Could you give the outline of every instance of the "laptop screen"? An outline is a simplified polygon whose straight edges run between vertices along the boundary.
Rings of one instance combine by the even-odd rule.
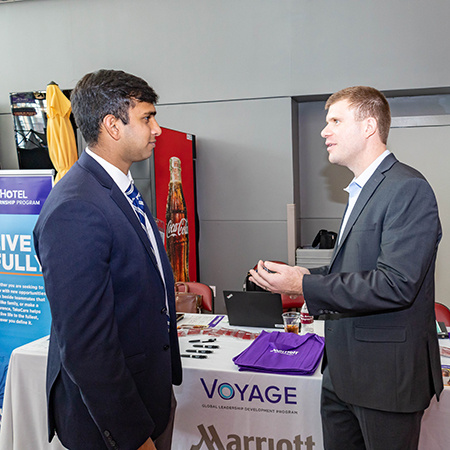
[[[230,291],[224,290],[224,299],[230,326],[246,326],[268,328],[275,328],[277,324],[282,325],[283,321],[282,316],[283,310],[281,298],[281,294],[275,294],[267,292],[255,291]]]

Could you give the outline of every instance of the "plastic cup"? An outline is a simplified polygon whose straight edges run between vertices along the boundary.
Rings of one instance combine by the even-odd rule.
[[[301,317],[299,312],[286,312],[282,314],[284,325],[285,332],[296,333],[294,334],[299,334],[300,328],[301,326],[300,321],[300,317]]]

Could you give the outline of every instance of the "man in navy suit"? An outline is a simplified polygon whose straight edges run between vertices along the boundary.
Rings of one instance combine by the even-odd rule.
[[[325,449],[330,450],[354,449],[387,450],[417,449],[423,412],[434,395],[438,397],[443,388],[434,312],[434,280],[436,253],[441,236],[441,230],[436,200],[431,187],[419,172],[399,162],[386,148],[390,124],[390,112],[388,102],[380,92],[370,87],[357,86],[334,93],[327,101],[327,124],[322,132],[331,162],[350,168],[355,177],[348,187],[350,196],[335,249],[329,266],[309,270],[301,267],[284,266],[260,261],[257,271],[251,270],[252,280],[269,291],[291,294],[303,294],[310,314],[326,316],[325,328],[326,350],[324,357],[321,411]],[[276,273],[267,273],[265,266]]]
[[[41,264],[52,315],[47,374],[49,441],[56,432],[63,445],[72,450],[127,449],[170,450],[175,404],[172,385],[181,383],[181,367],[176,327],[173,274],[156,225],[146,204],[142,220],[126,193],[133,182],[129,169],[133,162],[141,161],[150,157],[161,130],[155,118],[157,95],[144,80],[121,71],[102,70],[85,75],[78,83],[71,96],[72,106],[76,121],[88,145],[79,160],[53,189],[43,208],[34,230],[35,248]]]

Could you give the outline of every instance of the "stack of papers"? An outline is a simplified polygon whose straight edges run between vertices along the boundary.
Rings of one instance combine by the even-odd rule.
[[[250,346],[237,356],[233,358],[234,363],[239,366],[239,371],[249,371],[295,375],[311,375],[315,372],[322,357],[324,348],[324,338],[312,333],[301,335],[277,331],[271,332],[262,331],[260,335]]]

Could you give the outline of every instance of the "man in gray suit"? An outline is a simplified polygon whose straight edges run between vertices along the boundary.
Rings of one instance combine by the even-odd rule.
[[[422,416],[434,394],[438,397],[443,388],[434,311],[434,277],[436,256],[441,230],[436,200],[430,185],[418,171],[399,162],[386,148],[390,124],[390,110],[386,98],[375,88],[357,86],[334,93],[326,102],[327,124],[321,134],[325,138],[330,162],[348,167],[356,176],[346,189],[350,195],[336,247],[329,266],[309,270],[259,261],[257,271],[251,270],[252,281],[274,293],[303,294],[310,313],[316,316],[325,315],[326,350],[324,359],[321,410],[325,448],[329,450],[358,449],[400,450],[417,449]]]

